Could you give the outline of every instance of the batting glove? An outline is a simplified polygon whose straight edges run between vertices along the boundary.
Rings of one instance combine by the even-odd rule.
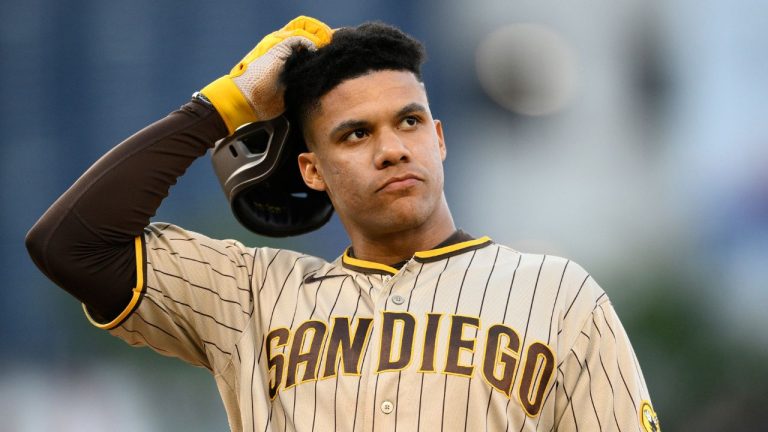
[[[231,135],[242,124],[275,118],[284,112],[283,88],[280,83],[279,76],[285,61],[295,47],[302,46],[314,50],[329,43],[333,32],[327,25],[316,19],[304,16],[298,16],[281,29],[266,36],[226,75],[216,80],[202,89],[201,93],[211,102],[224,121]]]

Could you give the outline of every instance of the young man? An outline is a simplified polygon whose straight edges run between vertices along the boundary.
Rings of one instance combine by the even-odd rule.
[[[421,44],[392,27],[374,23],[335,31],[312,18],[300,17],[263,40],[231,73],[207,86],[190,103],[121,143],[89,169],[48,211],[28,234],[27,245],[36,264],[55,282],[82,301],[91,322],[134,345],[145,346],[210,370],[216,379],[233,430],[624,430],[658,430],[658,422],[631,345],[604,292],[582,268],[567,259],[522,253],[456,229],[443,192],[443,166],[446,150],[441,123],[433,118],[419,72],[424,53]],[[350,238],[352,246],[333,262],[281,249],[249,248],[234,240],[216,240],[166,223],[148,223],[170,188],[193,160],[241,125],[286,112],[300,126],[309,151],[298,156],[298,166],[308,187],[327,193]]]

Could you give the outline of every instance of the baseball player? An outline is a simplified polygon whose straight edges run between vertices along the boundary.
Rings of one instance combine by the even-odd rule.
[[[434,431],[656,431],[660,428],[636,356],[605,292],[581,266],[564,258],[523,253],[455,228],[443,191],[443,162],[447,153],[441,123],[433,118],[419,70],[424,56],[422,44],[394,28],[377,22],[334,31],[314,18],[300,17],[263,39],[230,73],[202,89],[182,108],[125,140],[93,165],[41,218],[26,237],[34,261],[49,278],[80,300],[91,323],[135,346],[144,346],[212,371],[233,431]],[[243,124],[286,118],[301,143],[293,159],[275,169],[293,174],[308,190],[330,200],[352,242],[333,262],[289,250],[246,246],[235,240],[216,240],[171,224],[149,222],[170,188],[193,161],[215,146],[238,158],[248,140],[241,136]],[[282,188],[288,181],[275,182],[266,170],[259,190],[232,207],[241,221],[250,220],[268,232],[297,222],[285,214],[312,215],[323,205],[297,206]],[[251,150],[268,161],[285,142],[275,121],[267,150]]]

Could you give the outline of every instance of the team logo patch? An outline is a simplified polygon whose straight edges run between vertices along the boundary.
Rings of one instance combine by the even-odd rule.
[[[660,432],[660,426],[659,422],[658,417],[651,404],[649,401],[642,401],[640,408],[640,422],[645,432]]]

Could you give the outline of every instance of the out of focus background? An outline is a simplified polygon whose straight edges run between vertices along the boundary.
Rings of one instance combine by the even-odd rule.
[[[444,122],[448,148],[446,191],[457,224],[476,236],[485,235],[520,250],[568,256],[586,267],[610,295],[635,346],[664,431],[764,430],[768,394],[768,3],[761,0],[646,0],[554,2],[528,0],[322,1],[132,1],[128,2],[27,0],[3,3],[0,14],[0,254],[4,281],[0,302],[0,431],[207,431],[228,429],[222,403],[208,373],[144,349],[133,349],[88,324],[77,302],[38,273],[23,247],[24,234],[51,203],[99,156],[134,132],[183,104],[193,92],[228,71],[260,38],[301,13],[314,16],[337,28],[375,19],[395,24],[425,42],[430,57],[423,70],[434,115]],[[234,222],[207,158],[197,161],[174,189],[156,218],[213,236],[239,239],[248,244],[294,248],[332,259],[341,253],[348,241],[337,219],[311,235],[280,241],[254,236]]]

